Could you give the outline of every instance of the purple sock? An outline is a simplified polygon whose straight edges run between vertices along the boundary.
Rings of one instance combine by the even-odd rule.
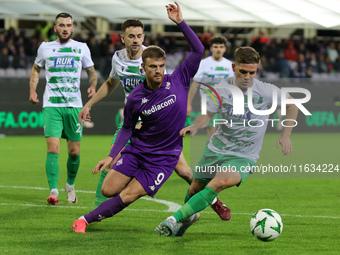
[[[101,220],[106,218],[111,217],[124,209],[124,208],[128,206],[124,204],[119,194],[116,196],[103,202],[95,209],[88,214],[84,215],[85,219],[89,223],[96,221],[101,221]]]

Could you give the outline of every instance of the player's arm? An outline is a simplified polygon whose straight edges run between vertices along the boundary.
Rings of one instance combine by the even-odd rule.
[[[198,130],[199,129],[206,128],[216,113],[210,112],[208,110],[206,115],[201,114],[199,115],[191,126],[183,128],[180,132],[180,135],[184,137],[187,132],[190,132],[192,138],[193,137],[194,137]]]
[[[33,104],[38,103],[39,101],[38,96],[36,92],[36,90],[39,80],[40,75],[41,67],[34,63],[32,69],[31,69],[29,85],[30,87],[29,101]]]
[[[278,149],[281,144],[282,147],[282,153],[287,156],[291,154],[293,150],[292,145],[290,138],[290,136],[298,114],[298,107],[294,104],[287,104],[286,107],[286,115],[285,126],[282,132],[281,136],[277,142],[278,143],[276,145]],[[290,99],[294,99],[290,96],[289,97]]]
[[[111,150],[109,156],[104,159],[100,161],[92,172],[94,174],[99,172],[105,169],[114,162],[113,161],[125,146],[125,145],[130,139],[133,134],[135,127],[139,117],[137,109],[138,109],[139,100],[134,100],[131,93],[126,103],[124,110],[124,123],[119,131],[117,135],[116,140]]]
[[[199,85],[196,81],[193,81],[190,87],[188,95],[187,113],[187,116],[190,116],[190,112],[192,111],[192,102],[195,95],[198,89]]]
[[[90,66],[92,67],[85,68],[85,70],[88,76],[90,86],[89,87],[87,91],[88,93],[88,97],[92,97],[96,92],[97,80],[97,74],[95,70],[94,66]]]
[[[93,96],[85,105],[79,114],[79,122],[82,126],[82,120],[86,121],[90,121],[91,120],[90,113],[91,108],[97,103],[111,94],[118,86],[121,80],[117,79],[112,79],[110,76],[101,86],[98,90]]]

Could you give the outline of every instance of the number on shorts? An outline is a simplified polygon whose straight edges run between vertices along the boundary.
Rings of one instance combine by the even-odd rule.
[[[164,173],[159,173],[155,181],[155,185],[157,185],[161,184],[164,178]]]
[[[77,128],[76,133],[81,133],[81,127],[80,123],[78,123],[76,124]]]

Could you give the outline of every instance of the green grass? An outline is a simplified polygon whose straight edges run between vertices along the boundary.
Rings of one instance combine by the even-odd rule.
[[[81,157],[81,165],[76,182],[76,190],[88,192],[78,192],[79,204],[67,204],[65,192],[61,190],[59,196],[60,206],[47,206],[46,199],[49,193],[44,167],[46,151],[45,139],[41,136],[12,136],[0,138],[0,254],[187,254],[339,254],[340,246],[340,190],[340,173],[324,174],[318,179],[316,173],[308,175],[270,175],[255,174],[238,188],[234,187],[219,194],[219,198],[232,209],[232,220],[224,223],[209,207],[202,212],[200,221],[189,229],[182,238],[166,238],[153,232],[157,224],[173,213],[165,211],[169,208],[165,204],[143,199],[139,200],[114,217],[88,226],[86,235],[72,232],[71,227],[74,220],[93,209],[94,195],[99,175],[92,175],[91,171],[98,161],[108,154],[112,136],[88,136],[82,140]],[[312,164],[340,164],[337,160],[339,156],[338,142],[340,138],[340,134],[292,134],[294,150],[293,155],[286,157],[282,156],[280,149],[276,149],[275,144],[279,134],[266,134],[259,164],[267,165]],[[252,236],[249,229],[250,215],[262,208],[270,208],[279,212],[282,217],[284,226],[282,235],[275,241],[267,243],[259,241]],[[188,185],[174,173],[157,194],[155,198],[182,204]],[[63,189],[66,181],[66,144],[63,140],[59,160],[60,170],[59,189]],[[185,139],[185,157],[190,158],[189,147],[198,148]],[[200,143],[204,145],[205,136],[202,135]],[[43,189],[34,189],[29,187],[39,187]]]

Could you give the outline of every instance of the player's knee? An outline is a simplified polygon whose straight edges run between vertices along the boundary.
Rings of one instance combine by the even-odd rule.
[[[77,157],[79,154],[79,150],[74,149],[70,149],[72,150],[69,150],[69,155],[73,157]]]
[[[133,194],[126,193],[124,194],[120,194],[121,198],[123,202],[123,203],[127,205],[132,203],[138,199],[138,198],[142,196],[140,195],[135,193]]]
[[[238,184],[241,180],[237,178],[216,178],[211,181],[208,186],[209,186],[215,190],[218,193],[225,189],[229,188]]]
[[[102,185],[101,190],[102,195],[106,197],[113,197],[119,194],[119,192],[115,192],[115,191],[109,188],[104,185]]]
[[[189,179],[190,181],[191,177],[191,171],[190,167],[180,166],[182,165],[177,165],[175,168],[175,173],[176,171],[177,175],[184,179]]]

